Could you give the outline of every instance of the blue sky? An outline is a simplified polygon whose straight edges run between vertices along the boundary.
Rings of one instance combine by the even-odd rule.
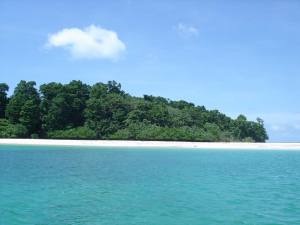
[[[233,117],[241,113],[252,119],[259,117],[264,119],[271,141],[300,141],[300,69],[299,65],[300,53],[300,1],[265,1],[201,1],[177,0],[163,1],[136,1],[132,0],[106,1],[94,1],[90,0],[80,1],[30,1],[0,0],[0,82],[7,82],[12,90],[20,80],[34,80],[39,84],[54,81],[66,83],[73,79],[79,79],[90,84],[101,81],[116,80],[122,83],[123,88],[132,95],[153,94],[175,99],[183,99],[199,105],[204,105],[209,109],[217,109]],[[101,46],[90,38],[92,28],[105,40]],[[74,36],[82,38],[74,40]]]

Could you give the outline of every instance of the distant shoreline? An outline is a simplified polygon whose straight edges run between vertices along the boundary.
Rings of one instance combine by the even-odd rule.
[[[231,142],[227,143],[221,142],[186,142],[164,141],[142,141],[108,140],[65,140],[43,139],[0,139],[0,145],[22,145],[45,146],[83,146],[90,147],[149,147],[172,148],[178,148],[201,149],[228,149],[237,150],[241,149],[246,150],[300,150],[300,143],[247,143]]]

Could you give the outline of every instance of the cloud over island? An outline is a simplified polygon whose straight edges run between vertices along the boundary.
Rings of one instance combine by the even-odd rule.
[[[47,47],[58,47],[66,49],[72,57],[79,59],[96,59],[94,58],[103,59],[110,59],[114,60],[118,58],[122,52],[126,50],[126,45],[119,39],[118,34],[114,31],[102,28],[102,27],[91,25],[82,29],[76,28],[66,28],[59,31],[55,33],[50,35],[47,42]]]

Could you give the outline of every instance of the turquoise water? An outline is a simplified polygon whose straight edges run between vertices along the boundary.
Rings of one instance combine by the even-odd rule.
[[[154,149],[104,148],[100,150],[91,148],[59,147],[32,147],[0,146],[0,225],[7,225],[114,225],[163,225],[174,224],[179,225],[224,224],[232,225],[239,224],[251,225],[300,224],[300,151],[269,151],[265,152],[251,151],[227,151],[205,150],[201,151],[189,150],[180,151],[173,149],[164,150]]]

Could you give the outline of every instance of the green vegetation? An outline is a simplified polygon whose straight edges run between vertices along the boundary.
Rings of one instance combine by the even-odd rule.
[[[199,106],[183,101],[172,101],[165,98],[146,95],[142,98],[131,96],[123,91],[120,84],[114,81],[110,81],[106,84],[100,83],[90,86],[79,81],[71,81],[68,85],[54,82],[41,85],[39,91],[35,87],[36,83],[32,81],[21,81],[15,89],[13,95],[9,98],[7,97],[8,85],[0,83],[0,138],[43,138],[66,139],[112,139],[135,140],[162,140],[185,141],[226,141],[265,142],[268,138],[262,119],[258,118],[256,122],[247,120],[245,116],[241,115],[233,119],[221,113],[217,110],[208,110],[203,106]]]
[[[9,89],[8,85],[4,83],[0,83],[0,118],[4,118],[5,117],[5,113],[6,107],[8,103],[7,92]]]

